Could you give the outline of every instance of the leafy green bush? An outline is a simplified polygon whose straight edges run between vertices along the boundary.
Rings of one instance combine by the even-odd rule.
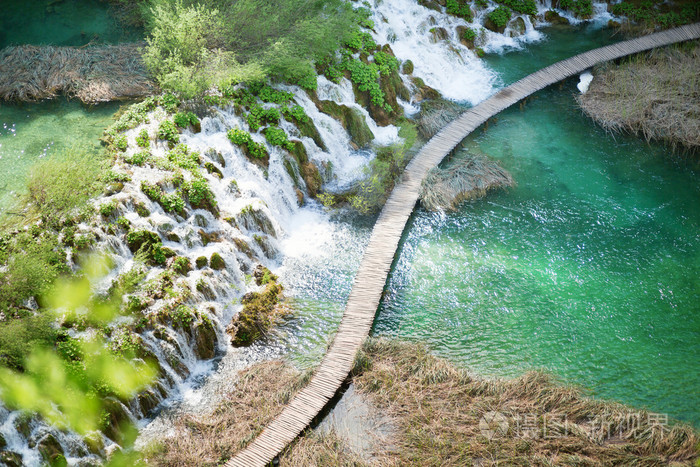
[[[500,6],[488,14],[488,18],[499,28],[504,28],[507,24],[511,17],[511,11],[508,7]]]
[[[386,104],[384,92],[381,89],[379,82],[379,66],[375,63],[365,63],[359,60],[348,60],[343,63],[343,67],[350,72],[350,78],[352,82],[357,84],[360,91],[368,91],[373,104],[379,106],[384,107],[386,111],[391,111],[391,107]]]
[[[377,51],[374,55],[374,62],[379,66],[379,70],[380,74],[385,75],[389,75],[393,71],[398,70],[399,66],[399,61],[392,55],[383,51]]]
[[[281,112],[287,119],[292,120],[299,123],[306,123],[310,121],[310,119],[304,110],[300,105],[295,105],[290,108],[286,106],[281,107]]]
[[[116,200],[112,200],[111,202],[101,204],[99,208],[99,210],[100,214],[104,217],[108,217],[112,216],[115,212],[117,208],[118,204]]]
[[[120,151],[124,152],[128,148],[128,144],[127,140],[126,135],[122,134],[118,134],[120,135],[115,136],[112,143],[114,148]]]
[[[289,140],[287,135],[285,131],[279,128],[273,127],[269,127],[264,130],[265,136],[267,140],[271,145],[275,146],[279,146],[289,151],[293,150],[294,146]]]
[[[190,260],[186,257],[178,257],[173,260],[172,268],[176,273],[182,275],[186,275],[192,268]]]
[[[464,33],[462,37],[468,42],[472,42],[476,39],[477,35],[476,31],[475,30],[471,28],[467,28]]]
[[[149,148],[150,144],[150,139],[148,133],[146,129],[142,129],[144,130],[141,130],[136,138],[136,142],[139,147],[144,148]]]
[[[577,16],[582,17],[590,17],[593,13],[592,0],[559,0],[559,6],[561,9],[568,10],[572,12]],[[613,5],[613,13],[615,8],[616,5]]]
[[[159,202],[162,196],[163,192],[162,188],[158,185],[145,181],[141,181],[141,191],[150,199],[155,202]]]
[[[185,203],[180,194],[176,192],[172,193],[162,194],[159,201],[161,205],[166,212],[182,214],[184,210]]]
[[[461,0],[446,0],[446,13],[463,18],[468,22],[471,22],[473,19],[472,13],[470,8],[468,2]]]
[[[165,263],[166,257],[160,237],[154,232],[146,230],[139,230],[135,231],[130,231],[126,236],[127,244],[132,252],[142,255],[151,265],[161,265]]]
[[[173,116],[173,120],[176,125],[181,128],[186,128],[191,125],[194,126],[200,123],[198,117],[192,112],[179,112]]]
[[[214,195],[205,179],[200,178],[187,183],[183,186],[183,191],[186,195],[191,205],[196,208],[209,209],[215,208],[217,204]]]
[[[190,152],[187,145],[180,143],[167,153],[167,159],[172,162],[177,166],[186,170],[195,171],[199,166],[200,162],[200,154],[196,152]]]
[[[167,141],[172,145],[179,143],[179,133],[177,128],[175,124],[172,120],[165,120],[160,123],[157,134],[160,139]]]
[[[247,154],[251,157],[259,159],[265,159],[268,155],[266,148],[260,143],[254,142],[249,133],[239,129],[232,129],[227,132],[228,138],[232,143],[244,148]]]
[[[125,157],[125,161],[130,164],[134,165],[141,166],[150,158],[151,154],[147,151],[140,151],[128,157]]]
[[[514,11],[522,14],[533,15],[537,15],[537,6],[534,0],[495,0],[499,3],[509,8]],[[588,1],[590,4],[590,0],[584,0],[582,1]]]
[[[623,0],[622,2],[612,5],[612,13],[619,16],[625,16],[640,24],[647,26],[658,26],[662,28],[677,26],[694,22],[700,20],[700,3],[694,2],[683,4],[680,8],[672,4],[657,1],[633,2],[629,0]],[[664,4],[665,8],[671,8],[671,11],[663,11],[658,7]],[[560,6],[563,2],[567,5],[574,0],[560,0]]]
[[[6,322],[0,322],[0,365],[22,371],[24,368],[25,358],[29,355],[31,350],[37,347],[50,348],[55,344],[58,333],[51,324],[51,317],[47,315],[36,315],[18,319],[11,319]]]
[[[290,92],[280,91],[274,89],[269,86],[265,85],[259,89],[255,89],[254,94],[264,102],[279,104],[285,104],[290,102],[293,98],[294,94]]]
[[[181,102],[178,97],[171,93],[166,93],[160,97],[160,102],[163,108],[169,113],[175,113]]]
[[[249,133],[243,130],[236,128],[233,129],[230,129],[227,133],[227,137],[232,143],[240,146],[247,145],[249,141],[253,141]]]
[[[280,117],[280,112],[275,108],[264,109],[261,105],[253,104],[250,108],[250,113],[246,116],[246,120],[252,131],[256,131],[264,124],[278,124]]]
[[[344,44],[344,46],[356,52],[361,52],[370,53],[377,49],[377,45],[370,33],[356,28]]]

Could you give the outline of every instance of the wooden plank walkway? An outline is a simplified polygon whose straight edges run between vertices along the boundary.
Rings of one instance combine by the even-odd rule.
[[[436,166],[469,134],[494,115],[543,88],[579,73],[597,64],[646,50],[679,42],[700,38],[700,22],[603,47],[580,54],[542,69],[509,86],[461,115],[429,140],[406,168],[401,181],[394,189],[375,225],[350,294],[342,320],[332,344],[310,382],[246,449],[225,464],[229,467],[244,467],[265,466],[302,432],[335,394],[351,370],[355,355],[370,331],[396,250],[406,224],[418,200],[421,182],[429,170]]]

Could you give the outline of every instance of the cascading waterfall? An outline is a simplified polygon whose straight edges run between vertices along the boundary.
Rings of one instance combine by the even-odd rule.
[[[148,401],[137,397],[124,409],[139,427],[151,432],[166,430],[168,424],[159,419],[147,427],[152,409],[183,401],[193,407],[199,404],[213,405],[217,398],[210,386],[206,394],[197,389],[218,365],[214,388],[231,387],[230,375],[252,361],[282,355],[282,347],[255,345],[249,349],[231,350],[225,328],[242,306],[236,303],[245,292],[257,289],[245,279],[257,262],[282,275],[282,283],[293,267],[312,257],[314,262],[331,264],[347,238],[347,233],[315,200],[309,199],[300,207],[299,194],[285,164],[285,153],[278,148],[268,145],[260,133],[252,133],[253,139],[266,145],[271,157],[267,170],[255,165],[225,136],[228,129],[238,127],[249,131],[248,124],[230,108],[218,108],[201,120],[201,133],[185,130],[180,141],[219,169],[222,177],[204,174],[222,212],[219,218],[202,209],[193,210],[187,218],[168,213],[139,190],[142,181],[153,182],[166,178],[169,173],[153,167],[130,167],[132,180],[119,193],[96,200],[95,205],[116,199],[119,215],[125,217],[135,229],[147,229],[160,233],[164,246],[191,260],[218,252],[227,266],[219,271],[195,269],[181,279],[193,292],[192,302],[200,314],[210,319],[216,336],[215,358],[200,349],[195,330],[163,326],[140,334],[146,348],[158,359],[164,375],[148,393]],[[476,13],[473,23],[421,6],[414,0],[383,0],[372,7],[375,28],[373,35],[378,44],[389,43],[397,58],[414,62],[414,75],[449,99],[474,105],[492,94],[499,85],[499,76],[458,40],[456,26],[479,27],[494,4]],[[279,87],[295,94],[295,100],[313,121],[326,147],[322,149],[310,138],[301,136],[295,126],[282,120],[279,127],[303,142],[310,160],[320,167],[326,188],[340,191],[358,181],[375,153],[370,149],[354,149],[348,134],[338,121],[319,111],[311,98],[301,89],[291,86]],[[0,432],[6,443],[5,449],[20,454],[23,465],[40,465],[37,443],[49,434],[59,443],[70,465],[95,463],[114,443],[104,437],[105,449],[93,453],[79,437],[50,427],[36,419],[23,417],[0,406]],[[384,146],[399,142],[398,129],[390,125],[381,128],[355,100],[351,82],[344,78],[336,85],[320,75],[316,97],[358,110],[375,136],[374,144]],[[109,276],[94,288],[104,293],[116,277],[138,266],[123,237],[108,232],[104,226],[81,225],[81,230],[92,231],[98,239],[98,249],[111,253],[115,265]],[[525,33],[516,36],[509,28],[503,35],[486,30],[479,43],[486,52],[498,52],[544,38],[530,18],[524,15]],[[150,114],[150,121],[126,132],[130,146],[127,157],[135,152],[134,140],[143,128],[153,138],[165,113],[160,108]],[[245,221],[245,210],[250,207],[264,222],[257,227]],[[435,40],[429,30],[438,24],[448,32],[448,40]],[[610,18],[603,4],[594,4],[597,22]],[[162,157],[168,149],[161,141],[150,148],[153,155]],[[238,243],[243,242],[253,251],[253,258],[239,252]],[[400,102],[408,114],[417,111],[417,103]],[[168,299],[162,298],[149,303],[149,310],[157,310]],[[136,202],[145,206],[150,215],[143,217],[136,211]],[[146,280],[154,278],[163,270],[152,268]],[[550,9],[546,2],[539,2],[540,13]],[[198,288],[203,281],[207,288]]]

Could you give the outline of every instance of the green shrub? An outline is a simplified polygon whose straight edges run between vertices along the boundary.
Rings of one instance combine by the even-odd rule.
[[[166,212],[182,214],[185,206],[185,202],[179,193],[175,192],[176,193],[162,194],[159,201],[161,205]]]
[[[174,122],[170,120],[165,120],[160,123],[158,130],[158,138],[167,141],[172,145],[179,143],[179,133],[177,128]]]
[[[100,214],[104,217],[108,217],[112,216],[115,212],[117,208],[118,204],[116,200],[112,200],[112,201],[108,203],[104,203],[100,205],[99,210]]]
[[[116,220],[116,224],[120,227],[128,230],[130,227],[130,222],[125,216],[121,216]]]
[[[182,191],[185,193],[191,205],[195,208],[208,209],[210,210],[215,208],[217,204],[215,198],[215,197],[208,184],[205,179],[196,179],[185,184]]]
[[[509,8],[514,11],[522,14],[531,15],[536,15],[538,10],[537,11],[537,6],[534,0],[495,0],[499,3]],[[589,4],[591,0],[582,0],[584,1],[588,1]]]
[[[141,130],[136,138],[136,142],[139,147],[144,148],[149,148],[150,144],[150,139],[148,133],[146,129],[142,129],[144,130]]]
[[[290,108],[285,106],[281,107],[281,112],[287,119],[292,120],[299,123],[306,123],[311,120],[300,105],[295,105]]]
[[[383,51],[377,51],[374,55],[374,62],[379,66],[379,70],[380,74],[385,75],[389,75],[392,71],[396,71],[399,67],[399,62],[397,58],[392,55]]]
[[[198,117],[192,112],[179,112],[173,116],[173,120],[176,125],[181,128],[186,128],[191,125],[195,126],[200,123]]]
[[[504,28],[507,24],[511,17],[511,11],[508,7],[500,6],[488,14],[488,18],[499,28]]]
[[[294,150],[294,145],[289,141],[288,136],[285,131],[279,128],[273,127],[269,127],[264,130],[265,136],[267,140],[271,145],[275,146],[279,146],[289,151]]]
[[[467,28],[464,33],[462,37],[468,42],[472,42],[476,39],[477,35],[476,31],[475,30],[471,28]]]
[[[52,325],[50,316],[44,315],[36,315],[18,319],[10,319],[6,322],[0,322],[0,365],[22,371],[24,367],[25,358],[29,355],[32,350],[38,347],[43,348],[50,348],[54,346],[58,337],[58,333]]]
[[[357,52],[361,52],[370,53],[377,49],[377,45],[370,33],[356,28],[344,44],[347,48]]]
[[[253,141],[249,133],[239,129],[232,129],[227,132],[228,139],[233,143],[243,148],[250,157],[261,159],[265,159],[268,155],[266,148],[260,143]]]
[[[559,0],[559,6],[561,9],[568,10],[572,12],[579,17],[589,17],[593,15],[592,0]],[[613,11],[614,15],[615,7],[618,5],[613,5]]]
[[[175,113],[181,102],[179,98],[173,94],[169,93],[165,93],[160,99],[161,104],[164,109],[169,113]]]
[[[342,63],[344,69],[350,71],[350,80],[358,85],[359,91],[368,91],[373,104],[384,108],[388,111],[392,110],[385,101],[385,96],[381,88],[379,81],[379,66],[375,63],[365,63],[359,60],[347,60]]]
[[[127,244],[131,251],[138,255],[142,255],[150,265],[160,265],[164,264],[166,260],[166,255],[160,237],[154,232],[146,230],[129,231],[126,238]]]
[[[253,93],[264,102],[279,104],[285,104],[290,102],[293,98],[294,94],[290,92],[281,91],[273,89],[269,86],[265,85],[260,88],[261,89],[256,89]]]
[[[172,266],[173,271],[181,275],[187,275],[188,272],[192,270],[192,267],[190,261],[187,257],[178,257],[174,259]]]
[[[130,164],[134,165],[141,166],[150,158],[151,154],[147,151],[140,151],[128,157],[125,157],[125,161]]]
[[[252,139],[249,133],[243,130],[236,128],[230,129],[227,133],[227,137],[232,143],[240,146],[247,145]]]
[[[186,144],[177,144],[174,148],[167,153],[167,159],[172,162],[178,167],[192,171],[196,170],[199,166],[200,162],[200,154],[196,152],[190,152]]]
[[[473,18],[468,2],[461,0],[446,0],[446,13],[463,18],[468,22],[472,22]]]
[[[141,190],[147,197],[153,201],[158,202],[160,201],[163,194],[163,190],[159,185],[150,183],[151,182],[143,181],[141,183]]]
[[[118,134],[113,140],[113,146],[118,150],[124,152],[128,148],[128,144],[126,135],[124,134]]]

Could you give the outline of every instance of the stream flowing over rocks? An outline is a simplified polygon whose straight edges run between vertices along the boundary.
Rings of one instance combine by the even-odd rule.
[[[150,165],[137,166],[118,161],[113,170],[131,176],[108,194],[94,201],[96,208],[110,202],[116,206],[113,216],[125,218],[133,230],[154,232],[170,255],[189,259],[191,269],[151,295],[137,294],[128,298],[138,302],[149,322],[136,337],[149,357],[157,359],[160,371],[156,383],[126,404],[115,400],[112,413],[117,420],[130,420],[143,430],[138,446],[168,433],[168,419],[179,411],[205,412],[217,402],[217,397],[235,387],[235,373],[251,363],[285,355],[285,344],[272,339],[244,348],[232,348],[226,328],[242,307],[241,298],[247,293],[262,290],[249,278],[259,263],[278,275],[292,297],[295,289],[303,289],[309,276],[295,274],[297,269],[311,265],[319,270],[357,264],[365,239],[353,238],[344,222],[334,219],[313,196],[320,186],[310,186],[309,170],[315,170],[324,190],[333,193],[346,191],[363,178],[363,170],[376,155],[375,148],[401,142],[397,126],[373,119],[367,107],[359,103],[351,82],[343,77],[337,85],[320,75],[314,97],[293,86],[276,86],[294,94],[294,102],[303,108],[318,132],[305,137],[291,121],[281,120],[279,127],[301,143],[309,161],[302,163],[280,147],[270,145],[261,133],[251,132],[253,140],[264,145],[270,154],[267,166],[251,162],[244,152],[226,137],[231,128],[250,129],[246,120],[237,115],[234,106],[212,107],[201,120],[201,131],[183,130],[179,142],[200,155],[204,175],[218,205],[212,209],[186,207],[180,214],[170,213],[143,193],[142,183],[160,186],[165,194],[176,192],[171,172]],[[446,99],[472,106],[497,91],[500,77],[479,59],[475,50],[459,40],[463,27],[481,27],[495,4],[476,10],[472,23],[446,14],[441,2],[417,2],[413,0],[383,0],[372,7],[375,42],[387,45],[403,65],[400,80],[410,93],[396,99],[407,116],[416,115],[422,102],[438,92]],[[53,428],[40,420],[0,406],[0,464],[36,466],[61,453],[70,465],[95,465],[117,447],[109,432],[89,444],[76,435]],[[95,250],[107,252],[115,264],[108,276],[95,286],[97,292],[106,292],[119,276],[139,266],[135,246],[112,224],[101,222],[77,225],[78,231],[96,237]],[[498,53],[545,37],[535,28],[547,24],[543,18],[552,5],[548,0],[538,3],[538,16],[514,15],[503,33],[481,30],[475,45],[488,53]],[[128,147],[122,158],[128,159],[140,151],[135,139],[145,129],[152,141],[150,150],[153,158],[166,157],[168,144],[157,138],[158,126],[168,115],[159,107],[148,113],[148,121],[126,132]],[[159,310],[185,304],[195,310],[194,319],[183,324],[167,319]],[[343,122],[319,110],[319,101],[333,103],[355,123]],[[145,281],[158,280],[165,267],[149,267]],[[595,4],[597,14],[592,21],[608,21],[605,4]],[[124,331],[120,321],[114,324],[113,340]],[[350,243],[354,248],[349,260],[342,253]],[[559,14],[573,22],[580,21],[562,10]]]

